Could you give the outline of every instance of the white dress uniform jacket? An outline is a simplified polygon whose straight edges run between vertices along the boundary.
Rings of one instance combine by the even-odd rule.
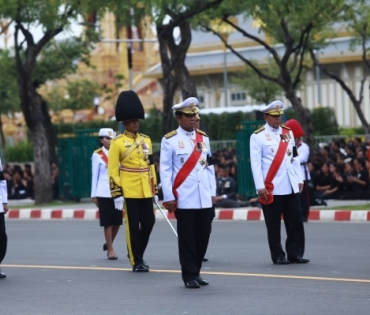
[[[280,141],[280,134],[282,134],[282,127],[275,129],[265,123],[264,130],[252,134],[250,140],[250,152],[251,166],[255,185],[257,191],[265,188],[265,184],[264,184],[268,171],[277,152]],[[274,186],[273,195],[284,195],[291,194],[293,189],[294,193],[299,193],[299,188],[298,184],[303,182],[300,163],[297,157],[293,157],[293,148],[295,145],[294,137],[292,131],[289,132],[290,137],[284,159],[272,182]]]
[[[91,194],[91,198],[97,197],[112,198],[110,190],[109,182],[108,177],[108,171],[107,166],[103,160],[98,153],[94,152],[92,156],[92,181]],[[103,152],[108,156],[108,150],[104,147],[102,147]]]
[[[310,173],[308,168],[307,163],[309,159],[309,154],[310,152],[309,147],[306,143],[302,142],[300,142],[297,147],[298,157],[297,157],[301,165],[301,168],[303,180],[310,180],[311,178]]]
[[[211,155],[209,138],[203,135],[203,140],[205,147],[196,165],[182,184],[177,190],[178,195],[177,204],[177,208],[182,209],[199,209],[212,207],[212,196],[216,196],[216,180],[213,166],[206,166],[207,155]],[[177,174],[189,157],[194,149],[196,132],[188,132],[179,127],[176,135],[168,138],[164,137],[161,142],[160,163],[160,178],[164,197],[163,201],[166,202],[176,199],[172,191],[174,181]]]
[[[8,203],[7,186],[6,180],[4,179],[5,180],[0,180],[0,213],[2,213],[4,212],[3,205],[4,203]],[[1,160],[0,158],[0,173],[4,172],[3,171]]]

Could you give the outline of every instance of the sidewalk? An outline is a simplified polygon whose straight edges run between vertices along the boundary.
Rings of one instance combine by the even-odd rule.
[[[87,199],[79,203],[65,205],[61,204],[53,207],[23,208],[26,206],[30,206],[33,202],[29,200],[25,201],[13,200],[9,202],[9,212],[4,216],[8,219],[39,219],[43,220],[56,219],[75,219],[94,220],[99,218],[99,213],[95,205]],[[349,211],[340,209],[341,207],[349,205],[366,205],[370,201],[362,200],[353,200],[349,201],[333,200],[327,200],[328,207],[312,207],[310,211],[309,221],[370,221],[370,209],[366,209],[360,210]],[[233,209],[216,209],[216,215],[215,219],[220,220],[237,220],[260,221],[264,220],[263,211],[259,208],[244,207]],[[164,214],[170,219],[175,219],[174,214],[168,213],[166,209],[162,209]],[[155,213],[156,219],[164,219],[160,211],[156,210]],[[338,207],[333,210],[325,210],[329,207]]]

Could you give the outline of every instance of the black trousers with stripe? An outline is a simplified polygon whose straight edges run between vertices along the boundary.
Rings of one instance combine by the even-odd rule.
[[[214,213],[213,208],[205,208],[203,209],[176,209],[175,214],[177,221],[178,242],[180,265],[181,263],[182,278],[185,283],[191,280],[195,280],[200,274],[202,263],[202,261],[207,250],[211,229],[211,225]]]
[[[151,232],[155,223],[155,217],[153,209],[153,198],[145,198],[139,199],[129,198],[125,198],[125,208],[124,206],[125,214],[126,238],[127,247],[130,258],[131,265],[138,265],[143,263],[143,255],[148,244]]]
[[[300,204],[300,193],[292,194],[288,195],[274,195],[274,201],[269,205],[262,205],[268,236],[268,241],[272,260],[275,261],[280,257],[285,257],[285,253],[281,244],[281,215],[283,215],[287,236],[285,245],[287,256],[303,257],[305,248],[305,238],[304,229]]]
[[[5,256],[7,249],[7,237],[5,225],[4,213],[0,213],[0,265],[3,260]]]

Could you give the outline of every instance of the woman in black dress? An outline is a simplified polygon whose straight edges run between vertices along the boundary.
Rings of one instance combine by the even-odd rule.
[[[93,201],[99,209],[100,225],[104,227],[104,233],[106,242],[103,246],[103,251],[107,250],[107,256],[109,260],[116,260],[117,257],[113,248],[113,242],[123,221],[122,216],[122,211],[116,210],[115,208],[113,199],[111,195],[109,184],[107,168],[108,160],[108,152],[111,139],[115,137],[116,133],[110,128],[102,128],[99,132],[99,142],[101,147],[99,149],[95,150],[92,156],[92,182],[91,197]]]

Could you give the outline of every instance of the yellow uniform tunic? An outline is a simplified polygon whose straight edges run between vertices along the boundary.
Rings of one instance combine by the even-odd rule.
[[[155,188],[157,183],[155,173],[154,165],[149,161],[152,154],[152,143],[148,136],[139,133],[135,134],[125,131],[124,133],[114,138],[111,142],[109,153],[108,173],[111,193],[113,198],[119,197],[140,199],[143,198],[151,198],[154,196],[151,180]]]

